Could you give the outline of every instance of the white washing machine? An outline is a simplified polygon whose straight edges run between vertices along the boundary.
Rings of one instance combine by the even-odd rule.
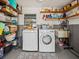
[[[25,51],[38,51],[38,36],[37,32],[38,34],[37,30],[38,29],[34,30],[23,30],[23,48],[21,48]]]
[[[39,29],[39,52],[55,52],[55,30],[45,29],[47,30],[43,29]]]

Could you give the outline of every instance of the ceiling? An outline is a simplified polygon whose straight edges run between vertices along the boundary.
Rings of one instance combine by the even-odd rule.
[[[50,7],[57,8],[61,8],[65,5],[73,1],[74,0],[46,0],[42,1],[38,0],[18,0],[16,1],[24,7]]]

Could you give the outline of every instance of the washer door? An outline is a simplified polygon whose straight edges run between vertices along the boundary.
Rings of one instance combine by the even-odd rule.
[[[42,41],[45,45],[49,45],[52,41],[52,37],[49,35],[45,35],[44,37],[43,35]]]

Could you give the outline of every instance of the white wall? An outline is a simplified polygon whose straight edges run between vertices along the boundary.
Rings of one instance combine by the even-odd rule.
[[[58,0],[52,0],[52,2],[51,1],[47,1],[47,2],[41,2],[39,0],[17,0],[18,3],[23,6],[23,15],[22,15],[22,18],[20,19],[21,21],[24,20],[23,16],[24,16],[24,14],[26,14],[26,13],[29,14],[29,13],[32,13],[33,14],[34,13],[35,14],[36,13],[37,14],[37,22],[38,24],[41,24],[41,23],[50,23],[51,24],[52,23],[52,24],[59,24],[60,22],[55,20],[55,21],[43,21],[42,19],[40,19],[40,12],[39,11],[41,7],[53,7],[53,8],[60,8],[65,5],[71,2],[73,0],[61,0],[58,2]],[[70,19],[68,19],[70,24],[79,24],[79,19],[75,17],[75,18],[70,18]],[[57,2],[58,2],[58,3]]]
[[[75,17],[68,19],[69,21],[70,26],[71,24],[76,25],[74,24],[79,24],[79,15],[78,17]]]
[[[41,18],[42,17],[40,11],[41,8],[37,7],[39,8],[35,7],[23,7],[23,14],[36,14],[37,16],[36,21],[37,19],[37,24],[53,24],[51,25],[55,24],[59,24],[61,22],[57,20],[50,21],[46,21]]]
[[[37,24],[48,24],[46,23],[50,24],[54,25],[53,24],[55,25],[60,24],[60,21],[56,20],[50,21],[43,21],[45,20],[41,19],[41,15],[40,10],[42,8],[32,7],[23,7],[23,15],[18,16],[20,17],[20,22],[23,22],[20,24],[23,24],[24,20],[24,14],[36,14],[37,15],[37,19],[35,20],[37,20]],[[79,24],[79,17],[75,17],[67,19],[69,20],[69,24]]]
[[[41,19],[41,15],[40,10],[42,8],[32,7],[26,7],[28,8],[23,8],[23,17],[25,13],[26,14],[36,14],[37,16],[37,24],[48,24],[46,23],[51,24],[60,24],[60,21],[56,20],[50,21],[43,21],[45,20]],[[69,20],[69,24],[79,24],[79,17],[75,17],[67,19]],[[24,20],[24,18],[22,19],[21,17],[21,20]]]
[[[79,24],[79,16],[75,16],[68,19],[69,20],[69,24]],[[77,7],[66,13],[67,16],[71,16],[76,13],[77,13],[77,12],[79,9],[79,7]]]

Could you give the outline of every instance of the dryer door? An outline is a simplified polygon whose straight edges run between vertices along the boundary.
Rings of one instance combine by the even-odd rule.
[[[47,45],[51,44],[52,40],[52,37],[50,35],[46,35],[42,37],[42,42],[46,45]]]

